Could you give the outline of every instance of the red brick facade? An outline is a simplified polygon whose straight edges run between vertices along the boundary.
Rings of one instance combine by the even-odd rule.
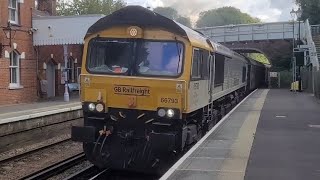
[[[62,77],[62,70],[65,64],[64,59],[64,53],[63,46],[61,45],[57,45],[53,46],[42,46],[38,47],[39,57],[39,79],[42,80],[46,80],[46,69],[43,69],[48,65],[50,61],[54,63],[55,65],[55,95],[58,96],[63,96],[64,92],[64,85],[61,81]],[[67,45],[68,57],[68,66],[66,67],[70,68],[68,78],[68,83],[77,83],[77,74],[80,69],[81,65],[82,49],[82,45]]]
[[[56,76],[56,96],[63,95],[63,85],[61,85],[61,72],[58,68],[58,64],[61,63],[61,67],[64,65],[63,60],[63,46],[51,46],[35,47],[33,46],[32,31],[32,15],[56,15],[56,0],[38,0],[38,9],[35,9],[35,0],[18,0],[14,1],[10,0],[0,0],[0,44],[5,45],[0,47],[0,106],[3,105],[18,103],[26,103],[36,101],[42,97],[41,90],[40,80],[46,77],[43,63],[48,62],[51,58],[51,54],[53,54],[53,60],[57,63]],[[76,67],[80,66],[81,61],[81,46],[69,46],[69,52],[73,52],[74,58],[77,58],[78,62],[75,66]],[[11,47],[9,46],[10,42],[3,31],[7,27],[9,19],[11,21],[10,25],[12,29]],[[18,55],[18,66],[13,70],[12,66],[13,61],[10,55],[13,52]],[[17,12],[13,16],[11,12]],[[14,71],[18,69],[18,74]],[[18,3],[13,5],[13,2],[17,2]],[[18,80],[15,79],[19,76]],[[16,21],[12,21],[13,18]],[[16,74],[14,76],[10,74]]]
[[[37,99],[36,63],[36,59],[33,47],[32,40],[32,33],[30,33],[32,18],[32,9],[35,5],[34,1],[30,0],[26,0],[22,3],[18,2],[16,9],[18,13],[17,24],[12,24],[12,44],[11,48],[8,46],[3,47],[1,54],[0,63],[0,105],[3,105],[15,103],[31,102]],[[13,50],[20,55],[19,70],[19,74],[20,80],[19,87],[9,88],[10,82],[10,59],[7,55],[13,51]],[[0,42],[4,45],[9,45],[9,39],[4,35],[3,28],[7,27],[7,23],[9,18],[9,0],[0,0],[0,27]]]

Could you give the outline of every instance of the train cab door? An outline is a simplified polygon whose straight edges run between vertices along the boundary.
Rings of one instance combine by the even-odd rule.
[[[215,62],[215,58],[214,54],[210,53],[209,58],[208,56],[209,60],[209,87],[208,85],[210,95],[209,102],[211,102],[213,97],[214,80],[215,63],[214,60]]]

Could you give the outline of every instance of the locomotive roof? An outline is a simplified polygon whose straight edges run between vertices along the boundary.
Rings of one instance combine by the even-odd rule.
[[[92,34],[94,34],[114,26],[123,26],[128,25],[137,26],[143,28],[150,27],[163,29],[176,34],[182,36],[186,38],[193,44],[205,46],[208,48],[212,48],[208,43],[207,39],[203,35],[177,22],[163,16],[150,10],[140,6],[128,6],[116,11],[109,15],[102,18],[92,25],[88,30],[86,34],[86,37]]]

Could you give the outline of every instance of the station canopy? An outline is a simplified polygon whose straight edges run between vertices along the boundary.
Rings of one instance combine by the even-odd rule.
[[[33,46],[56,45],[80,44],[84,44],[84,38],[87,32],[88,28],[100,19],[104,17],[104,15],[82,15],[78,16],[51,16],[33,17],[32,21],[33,21]]]

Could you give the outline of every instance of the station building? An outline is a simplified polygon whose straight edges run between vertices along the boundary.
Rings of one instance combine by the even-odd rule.
[[[65,75],[64,70],[68,68],[67,75],[67,83],[71,89],[76,89],[80,72],[83,43],[83,34],[91,24],[92,24],[103,15],[78,16],[68,17],[56,16],[56,8],[57,0],[1,0],[0,3],[0,95],[0,106],[19,103],[27,103],[59,97],[63,97],[65,89]],[[89,18],[84,25],[80,23]],[[82,34],[75,33],[80,29]],[[73,37],[73,34],[77,34],[77,37]],[[36,37],[37,43],[34,42]]]
[[[0,46],[0,94],[0,105],[1,105],[34,101],[37,97],[37,74],[36,67],[37,63],[34,49],[32,43],[32,33],[31,29],[32,25],[32,15],[35,8],[35,1],[25,0],[1,0],[0,3]]]

